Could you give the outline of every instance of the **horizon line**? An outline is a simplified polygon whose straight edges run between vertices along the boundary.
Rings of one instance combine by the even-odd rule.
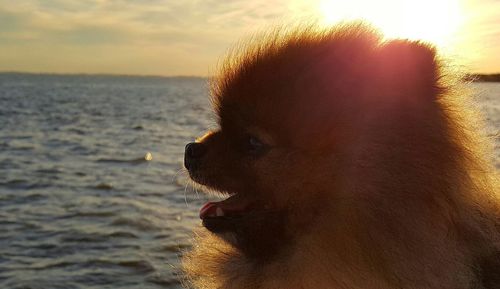
[[[95,72],[97,73],[75,72],[42,72],[24,71],[6,70],[4,71],[0,70],[0,74],[14,74],[37,75],[65,76],[93,76],[124,77],[128,77],[161,78],[210,78],[213,76],[193,75],[173,75],[151,74],[139,74],[113,73],[103,73]],[[500,71],[491,73],[473,72],[465,73],[468,75],[487,76],[500,75]]]
[[[194,75],[173,75],[151,74],[142,74],[110,73],[103,73],[95,72],[97,73],[75,72],[42,72],[24,71],[7,70],[3,71],[0,71],[0,74],[14,74],[37,75],[41,75],[64,76],[98,76],[121,77],[141,77],[148,78],[146,77],[155,78],[209,78],[212,76]]]

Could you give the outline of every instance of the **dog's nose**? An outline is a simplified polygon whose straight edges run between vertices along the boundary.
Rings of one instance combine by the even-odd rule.
[[[202,157],[205,153],[206,151],[206,147],[204,144],[200,143],[188,143],[185,148],[185,153],[188,157],[193,158],[198,158]]]
[[[187,169],[193,169],[193,168],[199,159],[206,153],[207,149],[205,145],[201,143],[188,143],[185,148],[185,153],[184,164]]]

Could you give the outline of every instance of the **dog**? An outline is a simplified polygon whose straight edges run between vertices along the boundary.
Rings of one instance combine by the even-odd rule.
[[[271,288],[275,289],[324,288],[347,289],[361,288],[408,289],[412,288],[487,289],[500,288],[500,202],[497,174],[490,160],[491,147],[482,135],[481,117],[470,107],[470,94],[459,73],[441,59],[432,45],[417,41],[396,39],[387,40],[367,23],[341,23],[323,31],[314,27],[278,28],[243,45],[231,53],[212,82],[211,96],[219,127],[185,147],[185,167],[194,182],[228,197],[224,201],[207,203],[199,212],[204,226],[198,230],[192,249],[182,258],[187,286],[207,289]]]

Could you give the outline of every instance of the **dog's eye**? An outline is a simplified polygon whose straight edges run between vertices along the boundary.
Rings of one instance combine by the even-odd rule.
[[[249,136],[246,138],[246,142],[245,145],[247,149],[248,152],[253,153],[260,153],[264,151],[266,147],[266,145],[261,141],[257,138],[253,136]]]

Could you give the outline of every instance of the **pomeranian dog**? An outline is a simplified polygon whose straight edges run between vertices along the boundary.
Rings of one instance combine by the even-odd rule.
[[[486,289],[500,288],[500,202],[496,172],[491,163],[491,148],[481,133],[481,123],[468,102],[468,94],[458,75],[446,66],[431,45],[407,40],[386,40],[375,30],[363,23],[343,23],[325,31],[313,28],[277,29],[238,48],[222,66],[220,74],[213,80],[212,99],[220,127],[185,147],[185,164],[192,181],[226,195],[226,200],[206,204],[199,213],[204,225],[199,230],[192,250],[183,257],[183,265],[188,286],[199,288],[262,288],[285,289],[329,288],[340,289],[367,288],[413,288]]]

